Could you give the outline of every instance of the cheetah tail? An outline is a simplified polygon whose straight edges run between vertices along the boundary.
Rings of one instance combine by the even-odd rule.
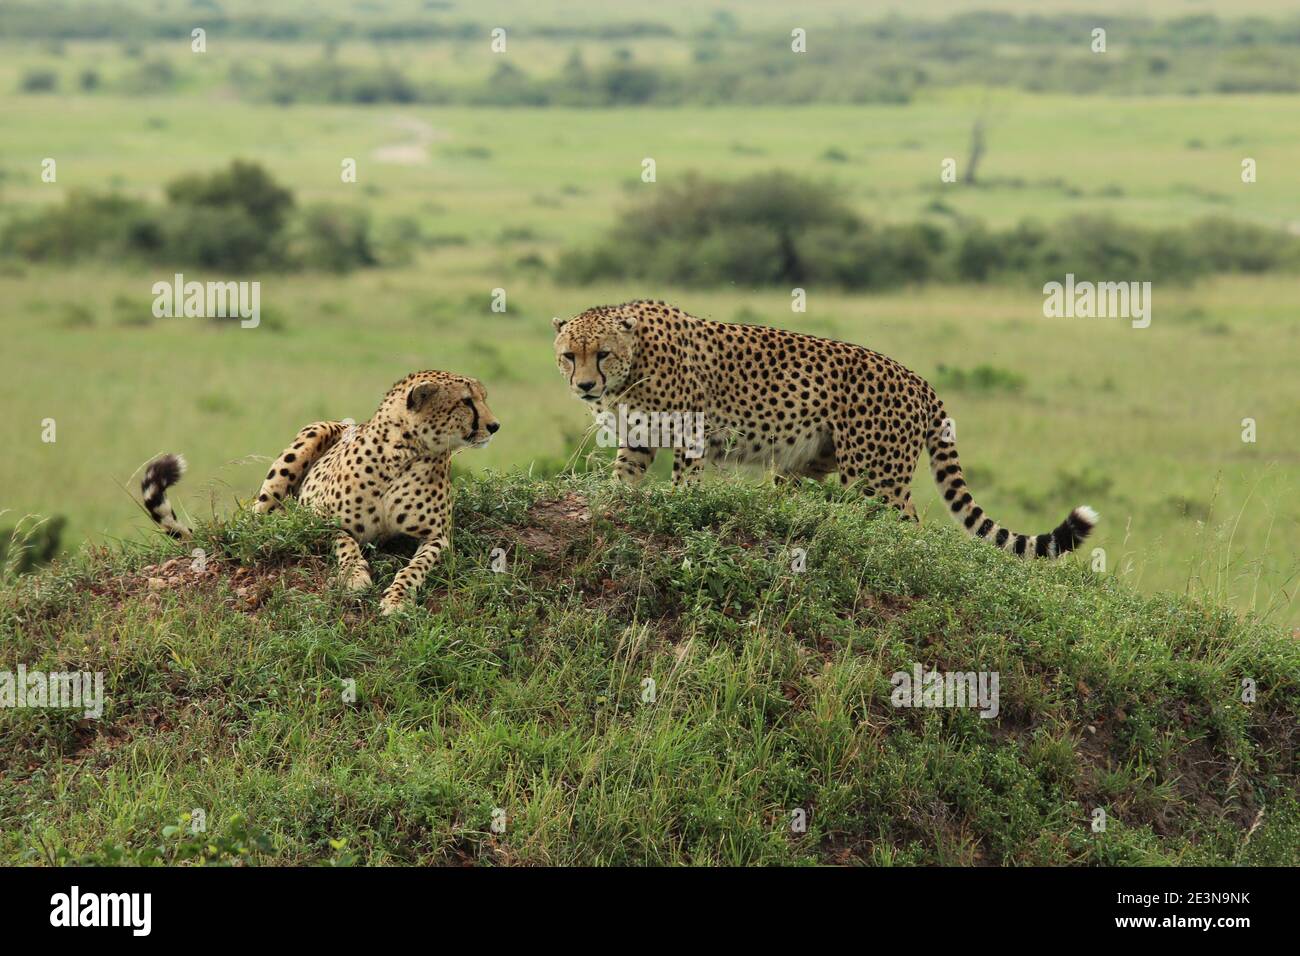
[[[933,414],[927,444],[934,479],[944,500],[954,517],[974,537],[991,540],[998,547],[1021,557],[1053,558],[1073,550],[1083,543],[1098,522],[1098,514],[1087,505],[1074,508],[1064,521],[1051,532],[1035,535],[1018,534],[998,525],[974,502],[963,476],[951,423],[944,413],[942,403],[938,403]]]
[[[191,530],[179,521],[165,492],[180,480],[186,469],[186,462],[181,455],[164,454],[151,461],[146,468],[141,487],[144,504],[151,518],[171,537],[181,540],[191,537]]]

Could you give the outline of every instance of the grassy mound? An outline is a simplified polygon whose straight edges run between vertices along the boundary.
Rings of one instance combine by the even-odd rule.
[[[596,476],[550,481],[511,476],[459,481],[454,549],[405,616],[381,619],[375,593],[353,599],[330,586],[329,529],[300,510],[260,519],[241,513],[183,547],[168,541],[87,553],[0,590],[0,669],[103,671],[106,703],[101,720],[52,709],[0,709],[0,862],[513,863],[1296,864],[1300,837],[1296,750],[1300,687],[1300,642],[1280,630],[1173,597],[1145,599],[1090,568],[1085,555],[1054,564],[1018,562],[942,523],[918,529],[875,505],[827,486],[774,489],[756,481],[716,480],[684,495],[660,484],[627,492]],[[891,675],[914,667],[999,674],[998,716],[985,719],[976,708],[894,708]],[[405,555],[375,554],[376,581],[387,583]],[[194,835],[190,811],[201,810],[207,831]]]

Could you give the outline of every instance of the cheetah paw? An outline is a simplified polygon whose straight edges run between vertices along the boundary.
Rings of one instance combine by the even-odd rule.
[[[372,586],[372,580],[370,574],[365,570],[353,572],[351,575],[344,576],[340,576],[340,582],[345,590],[355,593],[364,591]]]

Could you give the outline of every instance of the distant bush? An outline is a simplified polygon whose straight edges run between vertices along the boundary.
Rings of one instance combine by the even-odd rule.
[[[1264,272],[1295,267],[1298,261],[1297,250],[1300,240],[1293,236],[1285,236],[1281,241],[1277,231],[1220,217],[1211,217],[1194,224],[1187,239],[1190,256],[1220,272]]]
[[[363,104],[394,102],[399,103],[414,102],[421,97],[414,84],[399,70],[391,66],[369,67],[342,64],[330,58],[304,65],[275,65],[267,77],[261,78],[253,74],[237,74],[236,79],[276,103],[287,104],[299,101],[321,101]]]
[[[171,182],[166,189],[168,200],[175,205],[240,209],[244,211],[257,226],[269,232],[277,232],[283,227],[285,219],[294,202],[291,191],[277,184],[263,168],[257,164],[234,160],[228,168],[209,174],[189,174]]]
[[[930,224],[885,224],[855,223],[851,228],[841,231],[822,229],[811,232],[802,245],[802,257],[806,261],[805,276],[811,281],[850,288],[885,288],[942,278],[948,238],[942,230]]]
[[[1255,272],[1296,269],[1300,264],[1300,239],[1276,229],[1220,218],[1203,219],[1179,228],[1148,229],[1123,223],[1110,216],[1082,215],[1066,218],[1047,228],[1029,220],[1009,230],[991,233],[976,225],[964,229],[958,241],[956,276],[961,280],[984,281],[991,278],[1024,276],[1034,282],[1046,282],[1067,272],[1084,275],[1181,282],[1216,273]]]
[[[559,275],[568,281],[589,282],[608,276],[659,278],[669,276],[686,285],[711,285],[733,281],[756,285],[803,280],[816,268],[810,232],[844,238],[858,226],[854,215],[830,186],[806,181],[778,171],[726,184],[690,175],[680,183],[660,186],[652,199],[631,209],[611,232],[609,239],[590,251],[571,251],[560,258]]]
[[[237,206],[212,206],[195,205],[180,207],[179,214],[163,216],[160,221],[163,238],[159,258],[182,264],[191,264],[226,271],[234,271],[282,264],[278,234],[265,232],[245,210]]]
[[[59,74],[53,70],[42,68],[34,68],[26,71],[20,81],[20,91],[26,93],[45,93],[57,91],[59,84]]]
[[[660,71],[647,67],[622,63],[606,66],[596,76],[596,86],[599,91],[603,105],[632,105],[648,103],[655,99],[660,87],[667,85]]]
[[[688,176],[680,184],[659,186],[651,198],[628,209],[598,244],[565,250],[554,269],[558,280],[582,285],[607,279],[639,279],[686,286],[822,284],[850,289],[871,289],[938,281],[1026,281],[1038,284],[1060,279],[1066,273],[1117,280],[1182,282],[1218,272],[1255,272],[1300,268],[1300,239],[1274,229],[1232,221],[1208,220],[1181,228],[1151,229],[1125,224],[1109,216],[1077,215],[1048,226],[1029,220],[1000,231],[967,219],[943,226],[932,223],[873,223],[858,216],[831,187],[777,171],[727,183]]]
[[[317,204],[305,209],[297,224],[290,253],[296,263],[308,269],[345,273],[356,268],[376,265],[379,260],[372,240],[369,217],[363,210],[329,204]]]
[[[416,248],[428,247],[434,244],[431,238],[425,235],[418,220],[409,216],[399,216],[383,222],[377,232],[375,239],[375,253],[379,262],[384,265],[398,266],[407,264],[413,259]]]
[[[116,255],[157,251],[162,246],[161,227],[157,213],[141,201],[116,195],[97,195],[73,189],[61,205],[51,206],[28,218],[15,220],[5,230],[0,245],[4,250],[30,260],[72,260],[95,254]]]
[[[375,265],[379,260],[366,214],[346,208],[314,205],[295,218],[293,193],[276,183],[260,165],[236,160],[230,166],[210,173],[184,175],[166,186],[167,205],[160,207],[116,194],[100,195],[73,190],[62,205],[48,206],[29,216],[12,220],[0,235],[0,251],[31,260],[71,260],[91,256],[138,259],[159,264],[200,266],[228,272],[258,268],[342,271]]]
[[[629,210],[601,243],[590,249],[569,250],[561,258],[556,268],[560,280],[586,284],[606,277],[640,278],[699,286],[737,283],[751,286],[816,282],[852,288],[882,287],[933,279],[943,266],[946,238],[942,230],[926,224],[877,226],[861,220],[832,187],[775,171],[728,184],[689,176],[680,185],[659,187],[652,199]]]
[[[177,86],[179,79],[177,72],[169,61],[156,59],[138,65],[121,78],[118,85],[122,92],[137,96],[153,96],[169,92]]]
[[[164,239],[163,256],[171,260],[226,270],[281,266],[285,264],[283,228],[294,201],[290,191],[280,186],[259,165],[235,160],[228,168],[207,174],[190,174],[172,181],[165,189],[171,209],[162,219]]]
[[[474,105],[509,106],[544,106],[549,104],[549,96],[520,69],[509,62],[501,62],[485,83],[470,88],[462,94],[465,101]]]
[[[931,384],[942,392],[963,391],[987,394],[1000,393],[1014,394],[1022,391],[1026,383],[1025,377],[1019,373],[984,364],[979,365],[971,369],[952,368],[941,364],[937,368],[936,374],[930,377]]]

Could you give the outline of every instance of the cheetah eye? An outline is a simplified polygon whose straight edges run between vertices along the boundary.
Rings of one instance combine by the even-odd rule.
[[[597,360],[600,361],[608,357],[611,354],[607,351],[598,351],[596,355]]]
[[[562,357],[568,361],[573,362],[575,357],[573,352],[567,352],[563,353]]]
[[[464,404],[472,408],[473,406],[473,399],[468,397],[463,399]]]

